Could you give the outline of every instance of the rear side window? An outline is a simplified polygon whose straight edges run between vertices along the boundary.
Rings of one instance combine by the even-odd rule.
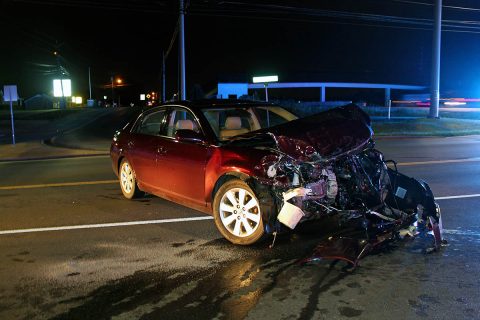
[[[151,113],[143,117],[134,129],[135,133],[147,135],[157,136],[161,134],[161,130],[164,122],[165,116],[165,110],[155,112]]]

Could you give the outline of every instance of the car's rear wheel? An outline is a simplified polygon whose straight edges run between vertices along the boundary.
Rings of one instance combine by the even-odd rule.
[[[225,238],[234,244],[247,245],[252,244],[261,239],[265,232],[260,203],[252,189],[243,180],[235,179],[227,182],[221,186],[215,196],[213,206],[215,223],[218,229]]]
[[[124,196],[128,199],[132,199],[140,196],[142,192],[138,188],[136,181],[134,170],[126,158],[121,161],[119,173],[119,180],[121,189]]]

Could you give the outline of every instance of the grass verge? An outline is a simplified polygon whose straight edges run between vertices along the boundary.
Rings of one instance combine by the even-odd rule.
[[[376,119],[372,121],[372,126],[376,136],[455,136],[480,134],[480,120],[446,118],[437,119],[421,118],[412,118],[410,119]]]

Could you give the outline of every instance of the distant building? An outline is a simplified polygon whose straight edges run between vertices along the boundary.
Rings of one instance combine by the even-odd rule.
[[[218,88],[217,98],[222,99],[236,99],[242,96],[244,96],[248,95],[248,84],[246,83],[218,83],[217,89]]]
[[[279,90],[300,89],[304,91],[311,90],[317,90],[316,95],[319,102],[323,103],[327,102],[327,89],[344,89],[379,90],[383,90],[383,101],[385,106],[388,106],[391,100],[391,90],[402,91],[423,91],[427,89],[425,86],[412,85],[394,84],[364,83],[330,82],[274,82],[272,83],[268,83],[268,90],[274,89]],[[250,92],[255,94],[256,91],[266,92],[265,84],[261,83],[218,83],[218,93],[217,98],[224,99],[238,98],[242,96],[248,96]]]

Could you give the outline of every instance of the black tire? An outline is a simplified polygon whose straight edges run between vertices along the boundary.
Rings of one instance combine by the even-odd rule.
[[[223,184],[218,190],[213,201],[213,210],[216,227],[225,238],[234,244],[243,245],[249,245],[258,241],[263,237],[265,233],[260,202],[253,190],[244,181],[237,179],[232,179]]]
[[[144,194],[138,188],[135,175],[133,168],[125,157],[121,162],[119,169],[119,181],[121,190],[125,198],[129,199],[133,199],[138,197]]]

